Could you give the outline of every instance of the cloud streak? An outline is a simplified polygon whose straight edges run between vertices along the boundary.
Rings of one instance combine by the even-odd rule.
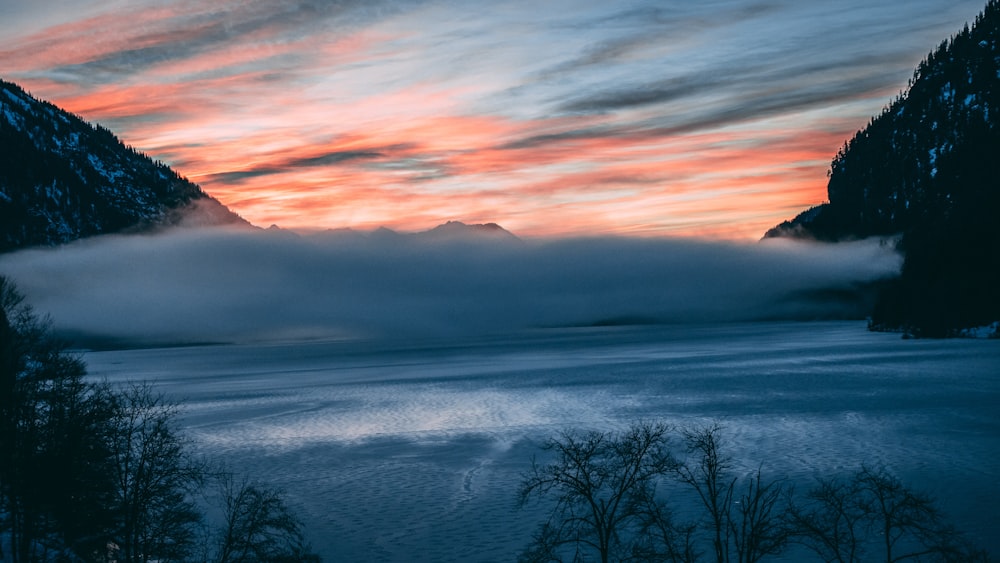
[[[237,171],[216,173],[211,176],[211,180],[228,183],[237,184],[244,180],[264,176],[293,172],[305,168],[320,168],[352,161],[377,159],[385,155],[381,152],[366,150],[346,150],[342,151],[335,151],[313,156],[298,156],[283,162],[257,166]]]
[[[898,272],[900,260],[892,250],[873,241],[834,245],[814,245],[784,241],[754,244],[715,243],[680,239],[582,238],[527,241],[470,237],[445,238],[337,231],[305,237],[274,231],[229,231],[217,230],[179,230],[155,236],[98,237],[55,249],[25,251],[0,257],[0,271],[14,280],[39,311],[51,315],[58,330],[90,342],[104,340],[147,343],[249,341],[310,337],[395,338],[467,336],[552,327],[584,326],[628,321],[688,323],[770,319],[841,318],[859,314],[858,303],[818,296],[851,295],[863,285]]]

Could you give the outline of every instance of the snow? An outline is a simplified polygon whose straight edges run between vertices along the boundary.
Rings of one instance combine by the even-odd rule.
[[[62,199],[63,193],[59,188],[55,180],[53,180],[50,185],[46,186],[44,189],[45,196],[51,201],[58,204],[59,200]]]
[[[20,107],[26,111],[32,111],[32,107],[30,103],[22,98],[11,91],[3,88],[3,92],[8,99],[16,105]]]
[[[943,86],[941,96],[941,100],[946,103],[950,102],[954,99],[955,93],[954,89],[949,81]]]
[[[987,325],[965,329],[959,335],[966,338],[996,338],[1000,337],[1000,320]]]
[[[9,108],[0,104],[0,108],[2,108],[3,114],[9,124],[18,129],[23,129],[24,125],[24,117],[14,112]]]
[[[109,182],[113,183],[126,174],[121,169],[113,170],[109,170],[107,169],[104,161],[94,154],[88,154],[87,157],[94,170],[109,180]]]
[[[65,240],[75,238],[79,235],[76,230],[68,224],[65,217],[60,213],[46,213],[45,216],[48,222],[48,231],[54,234],[57,240]]]

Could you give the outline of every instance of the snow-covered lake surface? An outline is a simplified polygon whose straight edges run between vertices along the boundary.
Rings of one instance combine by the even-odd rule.
[[[660,420],[680,425],[722,422],[731,452],[749,472],[763,462],[764,474],[785,475],[802,490],[816,477],[852,471],[863,462],[883,464],[911,485],[934,494],[958,526],[995,554],[1000,553],[1000,365],[1000,342],[981,340],[903,340],[896,334],[871,334],[858,322],[760,323],[707,326],[543,330],[506,337],[443,341],[320,342],[216,346],[89,352],[83,355],[92,376],[112,381],[147,380],[183,404],[185,428],[207,453],[284,489],[308,525],[310,540],[326,561],[513,561],[542,517],[537,509],[517,510],[514,499],[520,478],[544,439],[564,429],[615,429],[637,420]]]

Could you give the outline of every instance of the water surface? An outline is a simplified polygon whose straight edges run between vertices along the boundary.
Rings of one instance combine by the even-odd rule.
[[[903,340],[896,334],[869,333],[857,321],[542,330],[488,338],[440,340],[305,342],[88,352],[84,355],[92,376],[112,381],[149,380],[184,405],[183,425],[204,451],[283,488],[308,524],[310,539],[327,561],[511,561],[542,517],[539,508],[515,509],[515,490],[542,440],[564,429],[614,429],[636,420],[660,420],[679,425],[724,423],[729,450],[747,473],[762,463],[765,474],[786,476],[802,490],[815,478],[853,471],[863,462],[883,464],[910,484],[934,494],[959,526],[997,554],[1000,550],[994,531],[1000,521],[1000,342],[980,340]]]

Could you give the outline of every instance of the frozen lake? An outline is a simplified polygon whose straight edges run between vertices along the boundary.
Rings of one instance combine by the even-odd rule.
[[[1000,385],[1000,342],[980,340],[903,340],[896,334],[872,334],[859,322],[755,323],[703,326],[539,330],[514,336],[458,340],[281,343],[89,352],[83,355],[92,376],[112,381],[147,380],[184,405],[184,426],[205,451],[284,489],[307,523],[310,540],[327,561],[512,561],[542,517],[538,510],[516,510],[515,499],[519,479],[542,440],[563,429],[613,429],[641,419],[688,425],[716,421],[725,425],[730,451],[749,471],[762,462],[764,474],[785,475],[805,489],[815,477],[853,471],[863,462],[883,464],[909,484],[934,494],[960,527],[997,555],[1000,549]]]

